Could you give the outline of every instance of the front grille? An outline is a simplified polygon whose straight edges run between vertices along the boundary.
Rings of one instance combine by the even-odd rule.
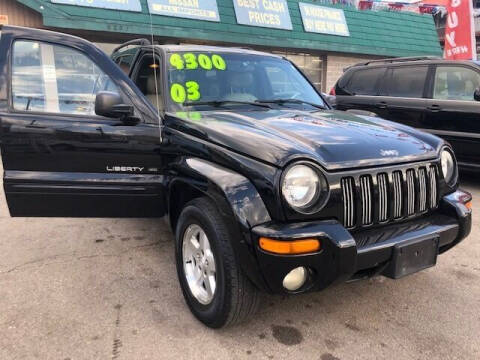
[[[345,177],[341,179],[341,184],[343,199],[343,223],[345,227],[350,228],[388,222],[418,215],[437,207],[438,203],[437,188],[437,169],[435,165],[428,165],[402,170],[396,170],[389,173],[383,172],[376,174],[362,175],[357,178],[351,177]]]

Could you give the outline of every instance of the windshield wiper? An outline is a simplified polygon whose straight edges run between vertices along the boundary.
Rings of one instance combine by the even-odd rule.
[[[182,104],[185,106],[207,105],[209,105],[215,107],[219,107],[225,105],[231,104],[250,105],[266,108],[271,109],[269,105],[256,102],[239,101],[231,100],[216,100],[218,101],[213,101],[193,102],[189,102]]]
[[[277,104],[282,105],[286,103],[302,104],[306,104],[320,109],[326,109],[324,106],[306,101],[297,99],[274,99],[272,100],[258,100],[254,101],[257,103],[266,104]]]

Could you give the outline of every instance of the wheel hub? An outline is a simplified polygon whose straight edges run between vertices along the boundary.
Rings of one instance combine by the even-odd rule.
[[[199,225],[195,224],[189,225],[184,234],[182,247],[183,253],[183,262],[184,274],[190,290],[192,294],[201,304],[206,305],[210,304],[214,297],[216,288],[216,272],[215,261],[207,235]]]

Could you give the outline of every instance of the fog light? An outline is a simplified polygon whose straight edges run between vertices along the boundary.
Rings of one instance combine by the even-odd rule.
[[[307,279],[307,269],[304,267],[297,267],[288,273],[285,277],[283,281],[283,284],[284,288],[290,291],[295,291],[302,287],[305,283]]]

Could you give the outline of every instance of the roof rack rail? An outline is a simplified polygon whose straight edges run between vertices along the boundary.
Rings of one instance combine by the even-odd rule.
[[[123,48],[128,46],[135,45],[145,46],[152,45],[151,41],[145,38],[138,38],[140,39],[136,39],[128,41],[122,44],[115,48],[112,52],[112,54],[118,51]]]
[[[368,61],[355,64],[350,67],[360,66],[364,66],[372,64],[385,63],[407,62],[410,61],[431,60],[440,59],[439,57],[433,56],[415,56],[413,57],[404,57],[392,58],[373,60]]]

